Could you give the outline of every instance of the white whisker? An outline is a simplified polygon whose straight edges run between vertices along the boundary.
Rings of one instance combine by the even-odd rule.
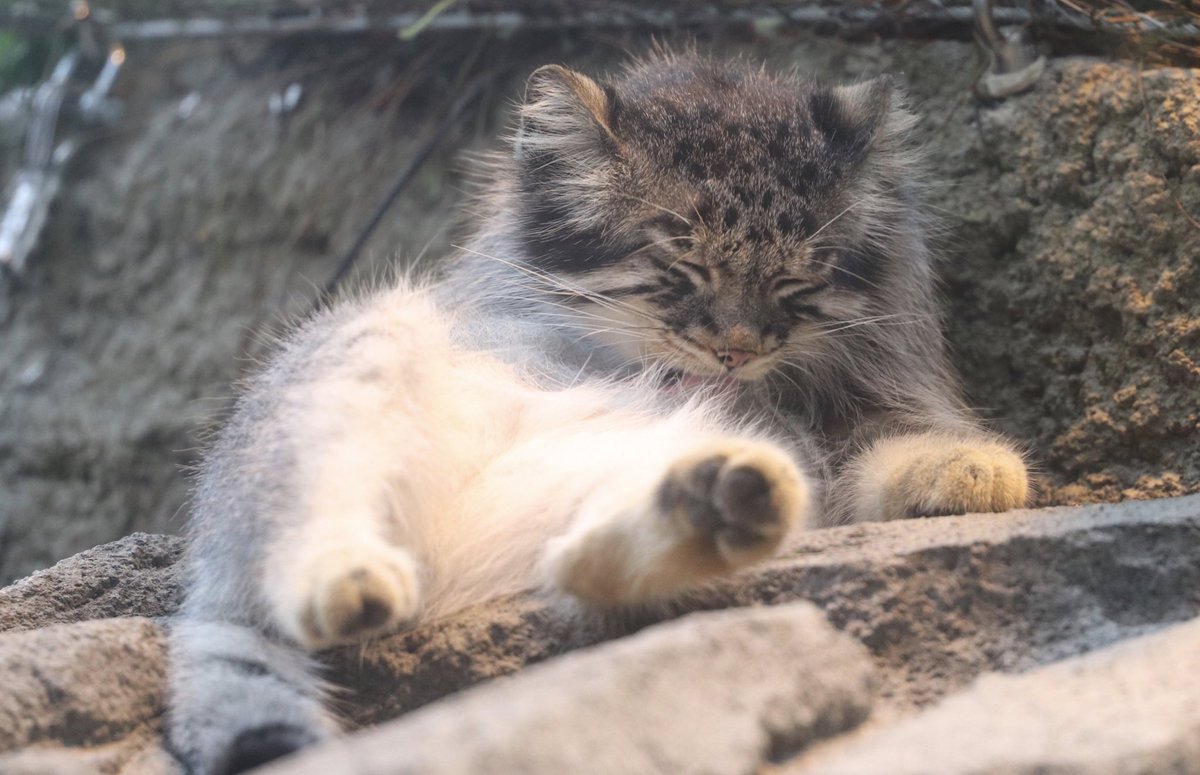
[[[548,287],[537,289],[544,293],[585,299],[614,311],[625,311],[654,321],[654,316],[632,305],[577,286],[573,286],[555,275],[533,267],[481,252],[467,247],[454,245],[455,248],[479,257],[495,261],[546,283]]]
[[[657,204],[631,194],[620,192],[620,196],[636,201],[663,212],[671,215],[677,218],[689,227],[693,225],[692,221],[679,213],[666,207]]]

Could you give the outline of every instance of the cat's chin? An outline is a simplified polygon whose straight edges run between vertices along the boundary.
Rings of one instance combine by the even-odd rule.
[[[697,374],[679,369],[671,369],[664,376],[660,384],[660,389],[665,392],[674,394],[687,395],[702,391],[723,392],[729,392],[736,391],[741,380],[728,375]]]

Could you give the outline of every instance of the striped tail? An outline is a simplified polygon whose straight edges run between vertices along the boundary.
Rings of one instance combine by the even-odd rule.
[[[274,641],[255,629],[230,623],[181,618],[172,623],[170,636],[171,670],[168,721],[168,745],[190,775],[229,775],[244,772],[317,742],[336,732],[337,726],[322,704],[324,689],[316,674],[316,662],[300,651]]]

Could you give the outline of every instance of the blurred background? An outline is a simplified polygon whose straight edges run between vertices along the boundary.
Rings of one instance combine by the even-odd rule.
[[[1191,2],[892,0],[849,2],[806,1],[392,0],[0,0],[0,584],[130,531],[179,532],[186,518],[187,476],[209,427],[228,409],[236,381],[270,351],[273,333],[307,311],[334,282],[347,289],[378,281],[397,265],[438,261],[468,228],[475,153],[499,149],[527,73],[555,61],[601,77],[658,40],[754,59],[837,83],[892,72],[912,95],[936,185],[931,205],[940,219],[947,330],[973,406],[1027,447],[1038,470],[1040,505],[1157,497],[1200,491],[1200,73],[1200,10]]]

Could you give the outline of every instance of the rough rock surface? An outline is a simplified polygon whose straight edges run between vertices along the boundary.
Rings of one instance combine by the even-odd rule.
[[[945,274],[952,319],[949,331],[972,396],[1017,438],[1024,440],[1045,468],[1043,502],[1064,503],[1154,497],[1200,491],[1200,406],[1195,399],[1200,390],[1200,70],[1143,70],[1133,65],[1074,60],[1054,67],[1034,92],[978,112],[978,140],[964,144],[962,135],[929,137],[930,147],[950,161],[941,167],[954,186],[944,205],[962,219],[953,240],[961,246]]]
[[[0,584],[96,544],[138,530],[177,532],[188,487],[183,468],[194,462],[205,426],[228,404],[231,382],[262,352],[287,318],[307,311],[315,295],[412,151],[413,140],[457,73],[426,58],[430,80],[411,89],[412,64],[386,44],[367,43],[335,50],[309,40],[302,54],[273,46],[241,48],[206,43],[132,46],[116,92],[126,103],[125,128],[86,148],[24,277],[17,283],[0,276],[0,522]],[[384,224],[362,263],[372,272],[394,257],[413,259],[428,246],[442,251],[462,183],[448,152],[426,167]],[[304,98],[285,122],[271,118],[267,97],[293,83],[301,84]],[[465,145],[466,129],[448,141],[451,148]]]
[[[1200,615],[1200,495],[1175,499],[866,525],[803,533],[783,558],[696,595],[680,608],[697,609],[813,601],[836,628],[865,646],[878,686],[867,731],[881,729],[968,687],[980,674],[1029,670],[1120,642],[1132,639]],[[7,712],[23,719],[0,747],[0,772],[91,772],[145,775],[172,772],[171,760],[156,742],[163,657],[159,627],[138,615],[160,616],[174,609],[178,539],[165,536],[135,536],[74,558],[0,591],[0,653],[4,675],[25,676],[15,683],[0,682],[0,725]],[[631,631],[651,622],[593,622],[560,605],[532,599],[501,601],[358,648],[329,652],[330,678],[347,688],[341,705],[352,728],[381,723],[490,678],[512,674],[533,663]],[[131,699],[118,710],[102,705],[88,687],[116,681]],[[845,729],[846,719],[790,719],[798,732],[826,722]],[[32,603],[39,597],[49,603],[70,596],[81,602],[77,608],[48,604],[40,614]],[[608,650],[624,648],[620,642],[597,647],[595,669],[602,670]],[[658,690],[630,697],[629,702],[652,704]],[[726,645],[733,653],[747,645],[733,634]],[[452,717],[456,711],[428,709],[433,718]],[[1159,688],[1142,685],[1150,704]],[[689,683],[704,683],[705,676],[692,671]]]
[[[0,693],[0,773],[48,771],[60,767],[83,771],[97,769],[110,762],[120,763],[152,746],[163,710],[166,670],[165,639],[162,630],[149,619],[139,618],[102,619],[67,625],[53,625],[34,631],[0,634],[0,675],[4,676]],[[28,749],[8,756],[1,753],[17,749]]]
[[[858,725],[872,707],[872,666],[863,647],[831,627],[813,605],[795,603],[782,606],[692,614],[604,646],[580,651],[534,667],[515,679],[503,679],[428,707],[374,731],[333,742],[294,761],[267,769],[277,775],[314,775],[337,772],[347,775],[466,775],[503,772],[554,775],[558,773],[695,774],[752,772],[769,759],[782,757]]]
[[[944,775],[1033,775],[1042,773],[1145,774],[1196,772],[1200,767],[1200,619],[1018,676],[987,676],[962,693],[917,716],[832,746],[836,751],[825,751],[781,769],[784,774],[852,775],[875,772],[905,775],[934,772]]]
[[[87,148],[24,280],[0,291],[0,579],[12,579],[64,556],[136,530],[175,531],[187,487],[179,465],[193,462],[198,428],[223,405],[232,379],[266,348],[258,341],[275,320],[304,309],[412,149],[423,120],[436,112],[476,42],[450,37],[398,47],[391,41],[226,47],[200,44],[131,47],[119,89],[128,102],[128,124]],[[1045,477],[1042,501],[1059,503],[1179,494],[1200,488],[1195,394],[1200,384],[1200,136],[1196,72],[1078,59],[1053,62],[1032,93],[982,106],[970,96],[976,53],[962,42],[849,42],[788,33],[769,39],[717,42],[718,52],[744,53],[837,81],[883,72],[901,73],[923,118],[918,131],[931,150],[936,206],[946,217],[948,327],[973,403],[1030,448]],[[521,76],[535,65],[559,60],[601,72],[645,40],[566,40],[555,37],[486,42],[479,59],[494,71],[512,64],[512,73],[448,139],[447,149],[493,145],[505,99],[519,93]],[[445,230],[460,208],[462,187],[449,149],[420,175],[371,244],[363,264],[369,276],[390,259],[445,250]],[[282,123],[269,117],[266,98],[294,81],[305,89],[299,109]],[[180,113],[181,101],[195,93],[195,109]]]
[[[173,612],[179,600],[178,571],[176,565],[183,553],[183,540],[177,537],[136,533],[119,541],[97,547],[74,556],[47,570],[39,571],[4,590],[0,595],[0,632],[39,628],[52,624],[127,616],[160,616]]]

